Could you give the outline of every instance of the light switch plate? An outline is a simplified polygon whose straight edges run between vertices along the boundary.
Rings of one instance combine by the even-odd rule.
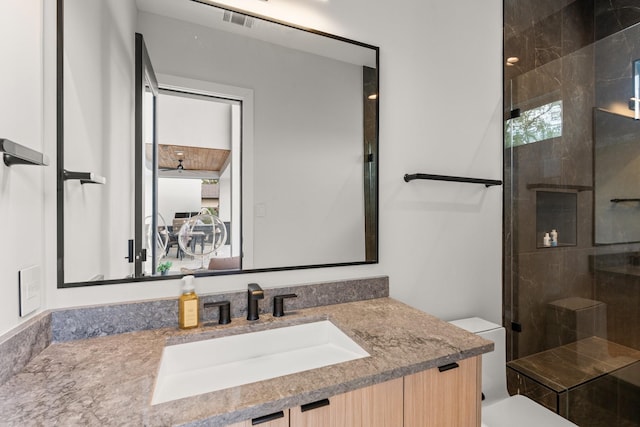
[[[41,281],[40,266],[33,266],[19,271],[19,286],[20,308],[20,316],[22,317],[31,313],[40,308],[42,291],[41,286]]]

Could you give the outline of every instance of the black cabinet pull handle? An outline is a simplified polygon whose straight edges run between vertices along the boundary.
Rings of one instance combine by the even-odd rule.
[[[303,405],[301,405],[301,412],[304,412],[331,405],[329,399],[323,399],[318,401]]]
[[[454,369],[459,367],[459,366],[456,362],[452,363],[438,367],[439,372],[443,372]]]
[[[283,411],[279,411],[279,412],[252,419],[252,425],[256,425],[268,422],[274,420],[282,418],[284,418],[284,413]]]

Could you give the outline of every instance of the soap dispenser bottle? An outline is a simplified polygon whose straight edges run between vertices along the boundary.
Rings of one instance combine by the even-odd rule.
[[[198,327],[199,315],[198,311],[199,305],[198,295],[196,295],[193,282],[195,278],[192,274],[183,278],[182,290],[182,294],[179,299],[179,308],[178,312],[179,322],[179,327],[182,329],[188,329]]]

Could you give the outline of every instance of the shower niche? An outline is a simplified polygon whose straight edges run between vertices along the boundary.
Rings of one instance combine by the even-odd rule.
[[[553,248],[571,246],[577,246],[577,193],[573,192],[543,191],[536,191],[536,248]],[[545,233],[551,234],[553,229],[557,232],[557,245],[552,242],[545,244]]]

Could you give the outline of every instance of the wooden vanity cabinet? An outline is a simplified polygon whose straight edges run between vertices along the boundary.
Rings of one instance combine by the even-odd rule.
[[[459,361],[454,364],[428,370],[404,377],[404,427],[455,427],[480,426],[481,414],[481,355]]]
[[[252,427],[256,425],[260,427],[290,427],[289,409],[282,411],[283,416],[282,417],[270,420],[264,420],[261,423],[259,419],[249,420],[238,423],[228,426],[229,427]],[[253,424],[254,420],[259,422],[257,424]],[[268,418],[271,416],[261,417],[264,418]]]
[[[476,356],[453,364],[431,369],[404,377],[334,396],[324,400],[293,408],[284,411],[285,417],[255,425],[262,427],[461,427],[480,426],[481,388],[481,356]],[[253,427],[251,419],[228,427]]]
[[[402,426],[403,422],[403,377],[393,380],[349,392],[334,396],[328,399],[325,405],[314,408],[310,408],[306,405],[290,409],[290,427],[369,427]]]

